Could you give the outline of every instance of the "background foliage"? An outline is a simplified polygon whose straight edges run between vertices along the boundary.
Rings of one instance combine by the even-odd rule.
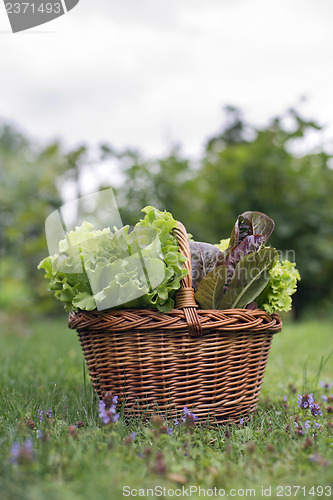
[[[139,151],[128,149],[117,151],[108,142],[99,146],[97,163],[111,161],[117,165],[120,181],[115,191],[116,197],[124,223],[136,224],[143,206],[150,205],[170,211],[175,217],[183,222],[195,239],[215,243],[229,236],[238,214],[248,210],[261,210],[275,220],[276,228],[271,238],[271,244],[284,252],[294,251],[298,268],[302,277],[294,302],[296,316],[306,313],[326,314],[333,297],[333,198],[333,178],[332,159],[323,146],[303,155],[294,153],[306,134],[320,132],[321,127],[316,121],[306,120],[293,108],[280,116],[272,118],[268,125],[258,128],[247,123],[240,110],[229,106],[225,111],[225,121],[219,133],[215,134],[207,141],[201,157],[194,160],[184,156],[179,145],[161,158],[147,158]],[[0,130],[0,279],[0,309],[19,312],[40,310],[57,312],[61,308],[47,292],[43,274],[37,270],[37,264],[47,253],[44,229],[45,218],[62,203],[62,189],[70,180],[73,187],[73,198],[80,195],[81,170],[87,165],[92,169],[90,152],[84,145],[68,153],[58,141],[45,146],[32,142],[14,129],[4,125]],[[110,182],[100,188],[113,187]]]

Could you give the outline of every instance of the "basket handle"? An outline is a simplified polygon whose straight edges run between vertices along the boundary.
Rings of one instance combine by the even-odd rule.
[[[191,253],[186,229],[182,223],[178,222],[177,228],[174,229],[174,233],[177,238],[180,251],[187,259],[182,265],[190,272],[182,278],[180,288],[176,293],[176,309],[183,309],[188,326],[190,337],[199,337],[203,335],[203,331],[197,312],[197,305],[194,296],[194,291],[192,285]]]

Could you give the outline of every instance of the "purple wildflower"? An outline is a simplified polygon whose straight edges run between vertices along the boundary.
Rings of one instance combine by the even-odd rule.
[[[310,429],[311,425],[310,424],[310,420],[308,420],[304,423],[304,427],[306,431],[307,430]]]
[[[179,421],[176,419],[174,419],[174,423],[177,427],[179,425]]]
[[[42,422],[44,419],[44,417],[51,419],[52,417],[52,408],[49,408],[47,411],[37,410],[38,417],[40,422]]]
[[[295,429],[295,433],[300,436],[303,436],[304,434],[304,432],[302,428],[298,423],[298,422],[295,421],[294,423]]]
[[[34,461],[33,447],[33,443],[31,439],[27,438],[23,446],[20,446],[19,442],[14,442],[11,449],[11,453],[10,460],[12,463],[20,465],[30,463]]]
[[[242,426],[244,422],[244,418],[242,416],[240,419],[240,423]]]
[[[104,401],[100,401],[99,404],[99,415],[105,425],[109,423],[111,420],[110,414],[106,411],[105,407],[105,403]]]
[[[119,418],[119,414],[116,414],[116,405],[118,398],[117,396],[112,397],[111,393],[107,393],[104,398],[104,399],[99,402],[99,415],[102,420],[103,424],[106,425],[113,422],[117,422]]]
[[[185,406],[183,410],[184,414],[184,415],[181,420],[184,422],[187,420],[185,419],[192,419],[194,421],[200,419],[195,414],[190,412],[188,408]]]
[[[13,463],[18,463],[17,460],[19,456],[21,448],[20,444],[18,442],[14,442],[11,449],[10,453],[11,453],[10,461]]]
[[[173,431],[173,429],[171,428],[168,429],[168,434],[171,435]]]
[[[311,412],[313,416],[317,416],[317,415],[321,416],[322,414],[322,410],[321,412],[320,405],[318,403],[314,402],[311,408]]]
[[[328,397],[326,395],[322,395],[321,397],[324,402],[328,402]]]
[[[130,435],[131,439],[134,440],[137,434],[134,430]]]
[[[322,380],[320,383],[321,387],[325,389],[326,390],[327,390],[333,387],[333,384],[323,382]]]
[[[287,402],[287,397],[285,394],[283,397],[283,401],[286,402]]]
[[[306,394],[303,395],[299,394],[298,397],[297,403],[300,408],[304,409],[309,408],[311,409],[313,405],[314,401],[313,397],[313,393],[308,394],[310,395]]]

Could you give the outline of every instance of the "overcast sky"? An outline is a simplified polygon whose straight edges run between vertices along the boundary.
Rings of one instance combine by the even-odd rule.
[[[227,103],[240,106],[249,120],[259,125],[292,105],[296,105],[302,95],[309,99],[299,107],[306,116],[317,118],[328,125],[327,133],[332,135],[333,125],[333,29],[333,0],[117,0],[80,0],[79,4],[67,14],[47,24],[22,33],[12,34],[3,3],[0,7],[0,87],[0,119],[14,123],[33,137],[43,139],[62,138],[69,147],[83,141],[93,145],[105,140],[116,146],[136,146],[151,155],[166,152],[174,142],[180,142],[186,154],[196,155],[200,152],[207,137],[220,129],[223,117],[222,109]]]

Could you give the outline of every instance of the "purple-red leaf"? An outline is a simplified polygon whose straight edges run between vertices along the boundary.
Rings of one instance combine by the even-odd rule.
[[[215,268],[222,265],[225,258],[224,253],[219,250],[216,246],[206,243],[190,241],[190,245],[192,265],[192,285],[195,291],[198,289],[198,285],[201,280]]]

